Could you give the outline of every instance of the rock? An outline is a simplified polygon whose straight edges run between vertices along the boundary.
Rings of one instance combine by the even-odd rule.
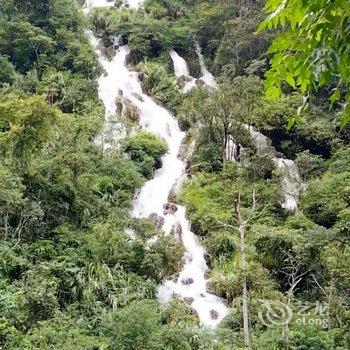
[[[182,118],[179,118],[178,122],[180,130],[185,132],[189,130],[191,126],[190,122]]]
[[[196,82],[197,86],[205,86],[205,82],[204,81],[200,79],[196,79]]]
[[[164,218],[155,213],[153,213],[149,216],[149,220],[150,218],[154,223],[157,229],[158,227],[158,229],[162,228],[162,227],[164,223]]]
[[[143,72],[139,72],[138,75],[139,81],[143,82],[145,79],[145,74]]]
[[[120,98],[118,97],[116,100],[116,109],[117,113],[121,114],[123,110],[123,103],[122,103]]]
[[[204,258],[209,269],[211,269],[211,259],[209,254],[207,253],[205,253],[204,256]]]
[[[178,223],[176,223],[172,228],[170,234],[171,232],[171,236],[172,234],[176,240],[181,243],[182,241],[182,228],[180,224]]]
[[[130,53],[126,55],[125,61],[126,65],[132,64],[134,61],[132,56]]]
[[[105,47],[105,52],[108,57],[113,57],[113,56],[115,52],[115,50],[114,45],[110,45],[112,46]]]
[[[189,297],[185,297],[183,300],[186,304],[191,305],[193,303],[194,299],[195,298]]]
[[[196,310],[192,308],[191,307],[190,315],[192,315],[198,317],[198,314]]]
[[[216,310],[212,309],[211,311],[210,309],[210,313],[211,319],[216,320],[219,318],[219,314]]]
[[[173,275],[171,279],[175,284],[178,282],[179,274],[178,272],[176,275],[175,273],[174,277]]]
[[[210,281],[207,281],[206,288],[207,293],[214,294],[214,295],[216,294],[213,286]]]
[[[176,196],[176,191],[175,191],[176,189],[174,185],[173,187],[169,193],[168,197],[168,201],[171,202],[174,200],[175,200]]]
[[[124,114],[132,121],[136,123],[140,122],[139,121],[139,112],[136,106],[132,105],[130,101],[126,99],[124,99]]]
[[[133,93],[131,94],[141,102],[144,102],[144,98],[143,100],[142,96],[140,96],[140,95],[136,93]]]
[[[184,285],[189,285],[193,283],[194,282],[193,278],[188,278],[181,280],[181,283]]]
[[[177,156],[178,159],[184,162],[185,160],[186,162],[186,159],[183,155],[179,154]]]
[[[165,204],[164,205],[163,207],[164,211],[164,215],[169,214],[174,214],[177,210],[177,206],[173,203],[169,202]]]
[[[210,271],[211,270],[207,269],[204,274],[205,278],[205,279],[209,279],[210,277]]]

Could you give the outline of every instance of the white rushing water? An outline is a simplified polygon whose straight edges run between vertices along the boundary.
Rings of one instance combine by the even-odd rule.
[[[205,276],[208,269],[205,259],[205,251],[190,228],[190,223],[186,218],[185,207],[169,203],[169,196],[179,185],[185,176],[185,163],[179,155],[180,147],[185,135],[180,129],[176,120],[166,109],[156,104],[150,97],[143,93],[137,73],[129,70],[126,64],[126,60],[129,50],[127,46],[120,46],[113,59],[109,61],[103,54],[99,48],[99,40],[94,37],[92,33],[88,32],[89,39],[97,54],[105,73],[98,81],[100,97],[105,106],[107,123],[116,113],[116,100],[119,96],[122,102],[126,100],[139,110],[140,124],[143,129],[153,133],[164,139],[168,146],[168,152],[162,159],[162,168],[156,171],[154,178],[143,186],[134,202],[133,215],[139,218],[147,218],[155,215],[164,219],[163,229],[167,234],[176,233],[177,238],[182,242],[186,250],[184,266],[178,277],[167,281],[159,287],[158,296],[161,302],[166,303],[175,295],[185,300],[197,313],[202,323],[209,327],[215,327],[229,312],[224,300],[207,292],[207,281]],[[102,6],[107,7],[107,1],[91,0],[86,5],[86,13],[93,7]],[[139,2],[135,1],[133,3],[134,9],[138,7]],[[177,67],[178,72],[184,67]]]
[[[196,81],[196,79],[190,75],[187,63],[175,50],[171,50],[170,53],[171,58],[173,62],[174,71],[175,77],[179,78],[183,77],[185,81],[185,85],[182,92],[186,93],[188,92],[197,86]]]
[[[196,44],[196,53],[199,59],[199,61],[201,69],[202,76],[200,79],[207,85],[214,88],[217,88],[217,84],[215,79],[213,75],[210,73],[206,67],[202,53],[200,45],[197,42]]]
[[[276,166],[280,169],[281,173],[280,181],[282,190],[282,197],[280,203],[283,209],[288,212],[295,212],[298,208],[298,203],[299,195],[304,186],[304,184],[300,176],[298,168],[295,163],[291,160],[279,157],[274,157],[273,160]],[[257,149],[268,151],[269,150],[275,153],[275,149],[273,148],[271,140],[267,137],[254,129],[255,128],[251,126],[245,125],[246,128],[249,129],[252,140],[255,145]]]
[[[179,78],[183,77],[185,81],[185,85],[183,89],[183,93],[187,93],[198,85],[198,80],[202,81],[206,86],[213,88],[217,88],[217,85],[214,76],[210,73],[206,67],[203,56],[201,52],[201,49],[198,43],[196,43],[196,48],[195,50],[198,57],[199,62],[202,76],[198,79],[197,79],[190,75],[190,74],[187,62],[174,50],[170,50],[170,55],[173,62],[174,71],[175,77]]]

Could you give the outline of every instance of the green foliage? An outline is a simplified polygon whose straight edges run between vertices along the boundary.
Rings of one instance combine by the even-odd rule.
[[[18,98],[10,98],[8,102],[0,104],[0,126],[1,130],[0,143],[2,150],[2,156],[8,156],[14,154],[20,158],[39,150],[43,143],[47,141],[50,136],[49,131],[50,127],[59,116],[59,112],[46,103],[43,98],[36,96],[26,100],[22,100]]]
[[[192,41],[191,36],[189,32],[189,28],[185,26],[177,26],[163,19],[156,19],[149,16],[144,13],[137,12],[130,10],[117,10],[113,8],[97,9],[93,12],[91,20],[97,31],[102,34],[107,44],[107,38],[111,35],[122,35],[128,43],[134,61],[138,62],[145,57],[159,57],[162,52],[168,52],[173,46],[182,49],[187,48]]]
[[[173,110],[181,104],[181,92],[179,86],[175,82],[174,77],[167,72],[163,64],[155,62],[146,61],[140,63],[137,67],[142,73],[142,83],[144,88],[147,92],[151,96],[162,104]]]
[[[269,45],[273,35],[266,32],[256,34],[256,25],[261,21],[262,17],[261,9],[257,6],[248,6],[241,9],[237,17],[227,21],[226,29],[216,53],[213,67],[217,73],[225,77],[233,77],[239,75],[243,75],[244,69],[249,67],[250,63],[254,63],[254,59],[260,59],[264,54]]]
[[[334,156],[330,162],[329,169],[322,177],[311,182],[306,193],[302,197],[302,208],[307,216],[318,224],[327,227],[333,226],[337,221],[341,211],[349,206],[349,201],[347,189],[350,185],[349,159],[349,151],[347,147],[339,150]]]
[[[298,94],[288,94],[277,100],[263,100],[260,109],[255,111],[251,117],[251,122],[259,127],[260,131],[271,139],[275,148],[289,158],[294,159],[299,152],[308,151],[314,154],[328,159],[341,142],[339,133],[336,128],[338,116],[323,105],[310,104],[309,114],[300,121],[299,125],[287,128],[288,121],[295,115],[295,110],[302,100]]]
[[[311,154],[308,150],[301,153],[299,153],[295,161],[295,162],[298,167],[300,174],[304,180],[311,179],[309,178],[317,177],[321,175],[324,169],[324,163],[321,158],[320,156],[315,155]]]
[[[167,146],[164,140],[160,140],[159,138],[152,134],[148,133],[143,130],[134,136],[127,137],[123,142],[122,145],[123,150],[130,155],[131,160],[138,164],[139,169],[142,174],[148,179],[152,178],[155,169],[160,167],[161,162],[161,158],[167,151]]]
[[[334,2],[330,0],[314,1],[281,1],[271,0],[266,2],[265,9],[270,15],[260,24],[260,29],[281,27],[285,30],[274,40],[268,52],[273,54],[270,71],[266,74],[266,95],[271,98],[277,98],[281,96],[282,90],[282,81],[295,89],[299,89],[305,96],[314,88],[318,88],[329,85],[336,76],[337,87],[333,91],[330,100],[333,104],[341,99],[340,89],[345,88],[345,104],[341,121],[344,126],[350,119],[349,101],[350,97],[349,84],[350,49],[348,40],[349,34],[349,6],[346,0]],[[301,113],[307,106],[306,98],[298,111],[298,115],[294,121],[298,121]]]
[[[6,83],[11,84],[15,80],[15,76],[16,72],[15,73],[15,68],[13,65],[6,57],[0,56],[0,81],[2,84]]]

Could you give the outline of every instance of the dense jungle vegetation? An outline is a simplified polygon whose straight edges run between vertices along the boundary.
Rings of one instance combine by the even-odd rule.
[[[348,1],[319,0],[315,1],[193,0],[146,0],[141,11],[115,7],[96,9],[86,18],[82,11],[83,0],[0,0],[0,349],[109,349],[113,350],[186,349],[291,349],[344,350],[350,347],[350,248],[350,130],[349,126],[350,12]],[[121,34],[131,51],[128,63],[139,72],[144,90],[158,102],[174,113],[187,136],[183,154],[188,158],[188,178],[176,201],[185,204],[194,231],[207,251],[210,268],[210,291],[226,299],[231,311],[215,331],[205,329],[186,302],[175,299],[165,307],[157,301],[156,290],[161,281],[179,271],[182,265],[183,249],[171,236],[163,235],[151,220],[132,218],[130,211],[135,193],[153,174],[167,150],[165,142],[146,132],[132,133],[113,151],[105,152],[95,141],[104,124],[104,109],[97,92],[97,79],[103,72],[84,32],[85,28],[91,28],[104,42],[106,56],[114,53],[108,36]],[[277,153],[295,161],[305,184],[295,213],[287,213],[281,206],[280,170],[273,163],[274,149],[257,149],[242,123],[251,125],[270,138]],[[211,90],[203,86],[182,95],[183,80],[175,80],[169,49],[174,49],[185,58],[194,77],[201,76],[195,49],[196,41],[201,45],[208,69],[216,76],[219,89]],[[296,317],[286,326],[278,323],[264,324],[259,316],[263,310],[262,300],[286,303],[296,316],[304,308],[303,323]],[[229,134],[246,149],[238,163],[226,159],[224,151]],[[239,199],[239,215],[246,219],[245,236],[247,262],[243,269],[240,263],[240,243],[236,228],[241,224],[234,203]],[[249,342],[244,338],[242,310],[242,280],[247,283],[249,312]],[[152,245],[145,244],[156,233],[161,238]],[[138,120],[129,115],[128,125],[132,128]],[[319,305],[326,306],[324,314],[317,309]],[[313,62],[305,69],[305,58]],[[130,239],[130,229],[137,238]],[[195,140],[194,150],[188,146]]]

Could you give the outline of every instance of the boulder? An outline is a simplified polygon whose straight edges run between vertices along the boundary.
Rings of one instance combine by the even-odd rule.
[[[123,103],[122,103],[120,98],[118,97],[116,100],[116,110],[118,114],[121,114],[123,110]]]
[[[155,213],[153,213],[149,216],[149,220],[150,218],[154,223],[156,227],[156,228],[161,229],[164,223],[164,218]]]
[[[129,100],[125,99],[123,101],[124,109],[123,111],[126,116],[132,121],[136,123],[139,123],[139,111],[136,106],[133,105]]]
[[[164,211],[164,215],[169,214],[174,214],[177,210],[177,206],[173,203],[169,202],[165,204],[164,205],[163,207]]]
[[[176,196],[176,189],[174,185],[169,193],[168,197],[168,201],[171,202],[174,200],[175,200]]]
[[[211,311],[210,309],[210,313],[211,319],[216,320],[219,318],[219,314],[216,310],[212,309]]]
[[[209,254],[207,253],[205,253],[204,256],[204,258],[209,269],[211,269],[211,258]]]
[[[133,93],[131,94],[141,102],[144,102],[144,100],[142,96],[136,93]]]
[[[178,274],[172,277],[172,281],[176,284],[178,281],[178,276],[179,278]]]
[[[178,223],[176,223],[172,228],[170,233],[171,233],[176,240],[177,241],[181,243],[182,241],[182,228],[180,224]]]
[[[181,282],[183,285],[189,285],[193,283],[194,282],[193,278],[189,277],[190,278],[182,279]]]
[[[194,299],[195,298],[189,297],[185,297],[183,300],[186,304],[191,305],[193,303]]]

